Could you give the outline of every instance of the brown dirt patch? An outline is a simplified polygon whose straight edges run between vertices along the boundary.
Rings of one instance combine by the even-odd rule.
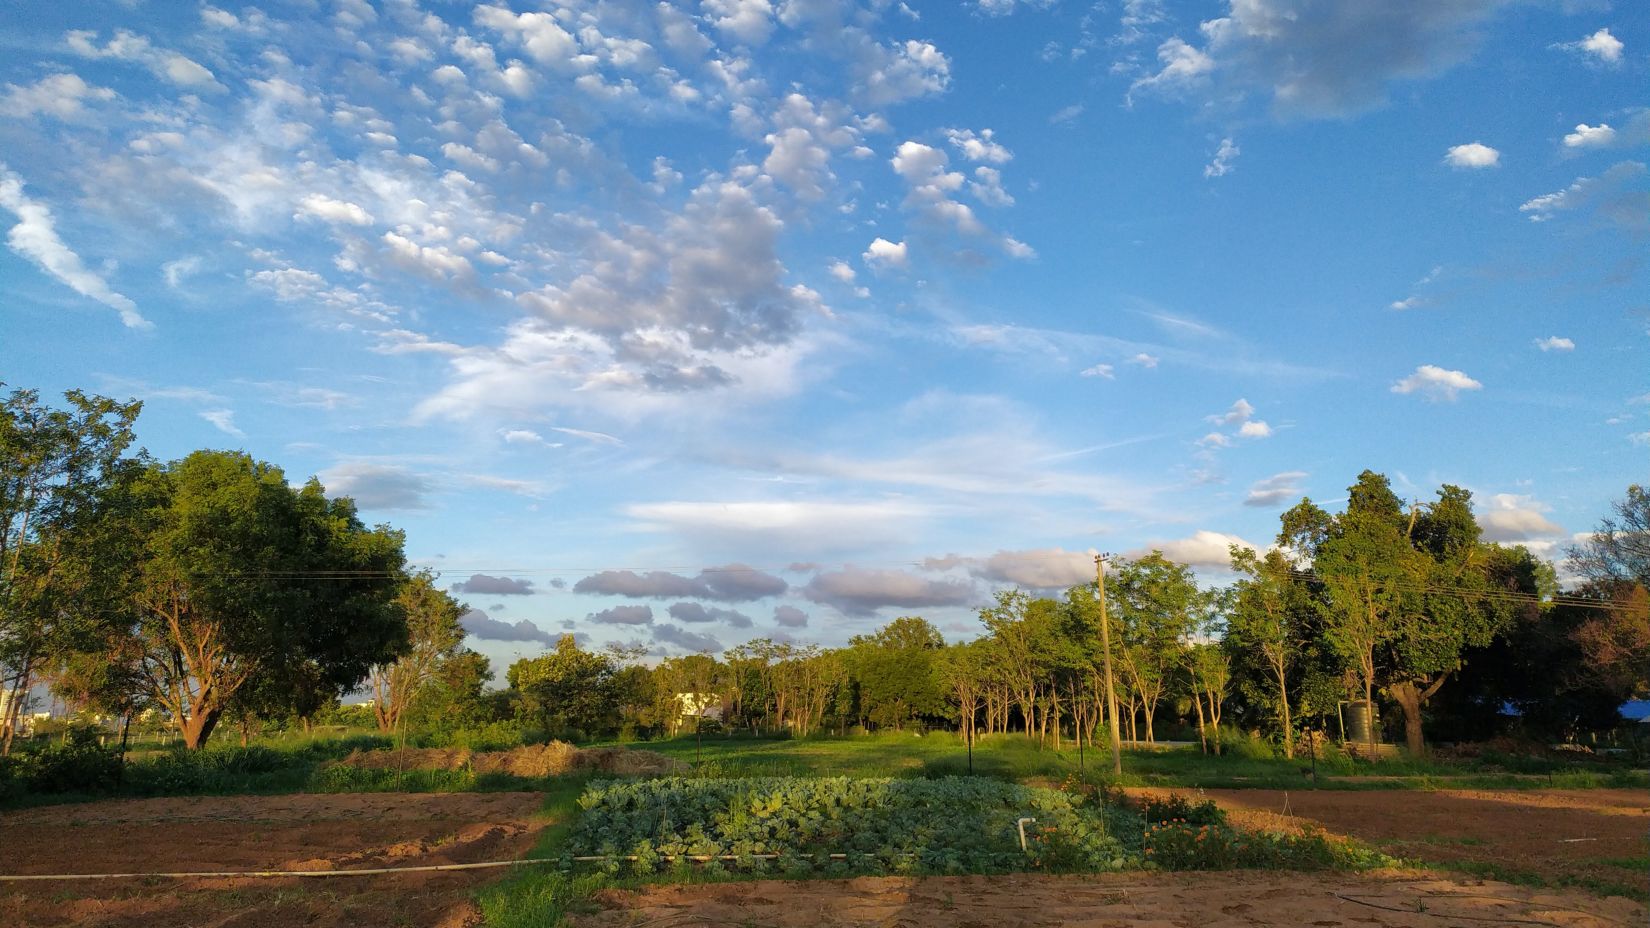
[[[1322,874],[1225,872],[1190,874],[1133,873],[1102,876],[1022,876],[919,878],[864,878],[844,881],[762,882],[649,888],[638,892],[604,894],[607,911],[573,918],[576,928],[723,926],[730,928],[801,928],[863,926],[913,928],[1042,928],[1046,926],[1128,926],[1132,928],[1249,928],[1260,925],[1384,928],[1441,928],[1479,924],[1542,924],[1563,928],[1618,928],[1645,924],[1645,907],[1625,899],[1601,899],[1572,891],[1540,891],[1490,882],[1454,880],[1414,873]]]
[[[473,862],[523,857],[544,821],[535,819],[544,797],[536,793],[438,794],[367,794],[212,797],[117,800],[0,813],[5,852],[0,858],[0,873],[23,874],[250,870],[325,870]],[[0,926],[244,926],[467,925],[478,920],[467,891],[506,872],[501,869],[312,879],[246,878],[0,883]]]
[[[1606,891],[1615,886],[1635,891],[1642,899],[1650,895],[1650,795],[1640,790],[1591,790],[1284,791],[1261,790],[1204,790],[1195,794],[1216,800],[1239,826],[1276,830],[1314,822],[1328,831],[1362,839],[1396,856],[1445,866],[1468,867],[1507,878],[1537,878],[1548,883],[1590,886]]]
[[[595,772],[621,776],[665,776],[687,772],[688,767],[681,762],[652,751],[615,747],[581,749],[565,742],[553,741],[547,744],[519,747],[508,751],[476,752],[460,748],[356,751],[336,763],[363,769],[470,770],[477,774],[504,773],[521,777],[544,777],[576,772]]]

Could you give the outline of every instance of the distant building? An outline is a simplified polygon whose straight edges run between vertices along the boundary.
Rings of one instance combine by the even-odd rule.
[[[677,709],[676,715],[671,724],[673,732],[681,729],[688,720],[703,720],[707,719],[720,722],[723,716],[724,708],[722,698],[719,694],[709,693],[677,693],[674,698]]]

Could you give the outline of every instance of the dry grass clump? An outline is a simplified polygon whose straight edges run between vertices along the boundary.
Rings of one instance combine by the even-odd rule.
[[[581,749],[563,741],[553,741],[545,745],[520,747],[508,751],[475,752],[462,748],[442,748],[354,751],[338,763],[359,769],[427,770],[470,770],[476,774],[499,773],[526,778],[537,778],[589,771],[621,776],[663,776],[681,773],[687,768],[680,762],[655,752],[617,747]]]

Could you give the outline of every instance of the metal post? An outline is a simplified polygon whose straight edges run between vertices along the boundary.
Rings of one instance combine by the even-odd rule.
[[[1104,673],[1113,757],[1114,775],[1121,779],[1122,774],[1121,753],[1121,738],[1113,675],[1111,648],[1105,594],[1104,555],[1098,553],[1095,557],[1097,577],[1097,592],[1099,601]]]

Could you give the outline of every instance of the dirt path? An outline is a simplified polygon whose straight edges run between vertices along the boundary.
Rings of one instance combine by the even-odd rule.
[[[1332,791],[1209,790],[1200,792],[1228,810],[1235,824],[1271,828],[1291,826],[1290,818],[1317,822],[1329,831],[1361,838],[1396,856],[1449,866],[1474,867],[1488,875],[1508,877],[1534,876],[1550,884],[1575,883],[1606,893],[1630,888],[1642,898],[1650,894],[1650,794],[1638,790],[1509,790],[1505,791],[1460,790]]]
[[[262,869],[315,870],[454,863],[521,857],[532,845],[542,796],[536,793],[376,794],[205,797],[110,801],[0,813],[0,831],[8,852],[0,857],[0,873],[32,874]],[[502,875],[500,870],[321,879],[232,879],[144,881],[0,883],[0,924],[30,926],[246,925],[250,926],[461,925],[475,920],[466,890]]]
[[[1222,872],[1202,874],[1129,873],[1095,877],[1026,875],[997,877],[867,878],[844,881],[762,882],[650,888],[639,892],[612,892],[603,896],[607,911],[574,918],[575,928],[724,928],[1054,928],[1103,928],[1251,928],[1262,925],[1379,928],[1448,928],[1452,926],[1537,924],[1560,928],[1640,928],[1649,914],[1643,906],[1625,899],[1602,899],[1574,891],[1539,891],[1483,881],[1458,881],[1421,874],[1305,874],[1254,872]]]

